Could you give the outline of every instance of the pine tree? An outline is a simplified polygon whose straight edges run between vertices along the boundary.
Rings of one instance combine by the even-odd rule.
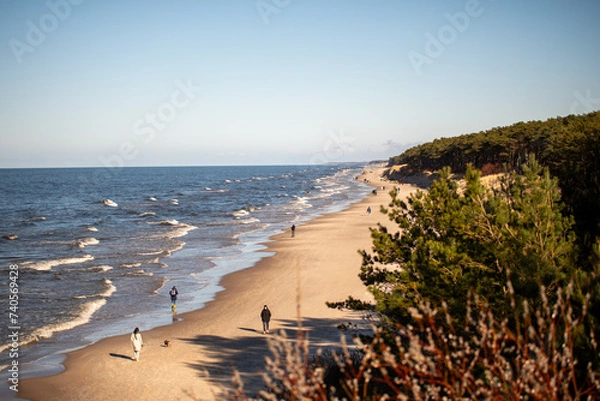
[[[546,289],[546,295],[551,297],[557,285],[567,285],[574,268],[576,249],[572,232],[573,218],[563,216],[558,183],[533,157],[523,168],[523,175],[511,174],[504,179],[500,190],[492,190],[481,183],[479,171],[468,165],[465,177],[466,185],[464,191],[452,180],[449,168],[442,169],[439,179],[433,183],[427,192],[419,191],[403,202],[394,191],[390,205],[382,210],[390,219],[398,224],[399,231],[392,233],[381,225],[371,230],[373,241],[372,254],[362,250],[363,260],[360,277],[374,295],[375,303],[373,307],[387,323],[409,321],[408,308],[413,307],[423,300],[436,305],[447,304],[451,315],[459,318],[465,315],[466,298],[470,289],[487,299],[497,316],[507,316],[509,311],[506,282],[510,277],[517,301],[527,300],[531,306],[539,302],[541,285]],[[354,306],[364,305],[351,300]]]

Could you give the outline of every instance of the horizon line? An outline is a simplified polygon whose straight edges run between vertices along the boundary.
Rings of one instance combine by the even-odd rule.
[[[100,166],[53,166],[19,167],[0,167],[0,170],[15,170],[38,169],[105,169],[113,171],[122,169],[143,168],[174,168],[197,167],[261,167],[294,166],[321,166],[345,164],[366,164],[364,165],[387,162],[389,159],[385,160],[355,161],[338,161],[323,163],[292,163],[286,164],[278,163],[268,164],[270,163],[260,164],[222,164],[174,165],[141,165],[112,167]]]

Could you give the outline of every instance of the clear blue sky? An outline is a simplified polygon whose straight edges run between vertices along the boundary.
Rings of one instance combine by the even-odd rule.
[[[0,167],[144,166],[151,165],[290,164],[387,159],[411,145],[522,121],[537,120],[600,109],[600,2],[596,0],[477,0],[448,1],[385,0],[182,0],[174,1],[52,0],[42,1],[0,0]]]

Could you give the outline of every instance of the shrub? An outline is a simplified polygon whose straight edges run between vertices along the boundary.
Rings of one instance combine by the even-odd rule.
[[[308,356],[309,342],[302,334],[294,342],[282,335],[269,340],[272,356],[267,359],[265,381],[268,390],[258,393],[256,400],[383,400],[387,399],[410,400],[569,400],[600,399],[600,383],[598,379],[597,358],[581,367],[573,351],[584,340],[590,354],[597,356],[597,346],[593,331],[584,329],[587,310],[587,299],[580,313],[571,306],[573,294],[572,287],[558,289],[555,302],[549,302],[542,289],[542,305],[536,310],[532,310],[525,300],[522,308],[515,308],[511,282],[506,284],[513,304],[515,328],[511,329],[506,318],[498,320],[484,299],[470,291],[468,298],[466,320],[460,334],[455,330],[446,305],[441,310],[424,301],[409,311],[415,324],[397,325],[393,344],[383,337],[381,329],[374,327],[374,339],[367,344],[354,340],[361,352],[351,351],[342,338],[342,352],[320,353],[314,357]],[[243,384],[238,379],[238,386],[227,399],[246,400],[253,399],[243,394]],[[326,380],[327,372],[332,372],[332,359],[336,361],[340,386]]]

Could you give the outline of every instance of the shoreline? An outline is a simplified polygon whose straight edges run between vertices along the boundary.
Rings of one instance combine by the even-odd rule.
[[[230,211],[244,208],[244,200],[215,194],[225,188],[236,185],[233,181],[221,183],[222,187],[210,184],[218,190],[208,198],[232,200],[231,206],[222,208],[220,232],[213,235],[203,227],[203,216],[194,221],[194,213],[185,210],[173,217],[192,225],[198,224],[199,229],[190,231],[170,245],[172,253],[159,260],[160,265],[151,266],[147,271],[117,268],[122,264],[116,263],[101,272],[102,277],[112,280],[118,288],[114,296],[106,297],[106,305],[95,312],[82,318],[74,329],[62,329],[78,319],[85,311],[81,304],[60,308],[52,317],[57,324],[34,321],[20,334],[19,353],[19,375],[22,379],[58,374],[64,369],[57,356],[92,344],[102,339],[127,332],[133,320],[143,331],[172,323],[169,304],[165,302],[166,286],[169,282],[183,287],[178,309],[179,313],[200,309],[222,289],[218,284],[225,274],[252,266],[268,254],[258,252],[271,237],[286,230],[293,221],[303,223],[321,215],[345,209],[368,195],[369,187],[353,178],[361,171],[357,163],[347,166],[339,166],[335,175],[326,174],[320,178],[337,190],[321,198],[320,180],[314,182],[315,188],[305,187],[307,193],[295,192],[294,186],[290,187],[292,197],[282,192],[288,199],[264,204],[266,208],[259,201],[252,215],[237,217]],[[155,276],[156,280],[144,276],[146,288],[133,294],[136,299],[144,297],[143,301],[132,302],[130,296],[124,297],[134,283],[122,283],[139,271],[145,276]],[[0,376],[7,380],[12,359],[5,351]],[[247,176],[248,182],[262,180],[263,172],[272,171],[259,169]],[[72,286],[73,300],[86,299],[82,295],[90,295],[84,290],[79,290]],[[37,326],[47,330],[37,339],[30,335]],[[0,391],[0,398],[14,399],[13,394],[5,388]],[[271,172],[304,171],[290,165]],[[135,248],[145,237],[131,235],[132,244]],[[235,170],[224,175],[231,178],[246,172]],[[39,311],[49,317],[51,309],[44,308]],[[149,210],[156,205],[152,203],[138,209]],[[153,185],[147,182],[140,192],[144,192]],[[93,275],[85,273],[84,281],[94,279]],[[35,316],[35,311],[28,311],[25,317]],[[40,283],[42,290],[46,284],[36,275]],[[207,248],[204,243],[205,237],[211,241]],[[202,197],[206,191],[195,191]],[[103,290],[93,291],[95,297]],[[100,215],[107,209],[100,207]],[[338,190],[347,185],[349,190]],[[328,167],[316,170],[328,171]],[[76,272],[65,265],[66,270]],[[293,185],[302,186],[292,180]],[[86,227],[86,221],[80,227]]]
[[[176,399],[213,399],[224,388],[231,388],[230,381],[234,367],[239,371],[248,393],[255,393],[263,387],[259,371],[264,365],[264,356],[269,354],[258,316],[263,304],[269,305],[273,314],[271,332],[285,331],[290,338],[297,327],[297,298],[300,299],[300,314],[303,329],[309,332],[312,347],[339,343],[340,333],[336,326],[341,323],[361,323],[360,314],[329,309],[323,302],[344,300],[349,295],[363,299],[371,297],[358,277],[360,265],[359,249],[370,249],[371,243],[367,228],[388,221],[379,211],[379,205],[390,203],[386,189],[381,196],[371,195],[343,210],[319,216],[297,227],[295,239],[288,232],[275,235],[264,244],[266,255],[251,267],[225,275],[218,285],[223,288],[203,308],[177,315],[173,323],[143,332],[145,345],[140,362],[132,363],[128,333],[104,339],[67,354],[64,371],[51,376],[21,379],[17,397],[33,400],[106,399],[111,397],[153,399],[164,396]],[[371,186],[387,185],[380,178],[383,167],[367,168]],[[402,197],[417,188],[403,185]],[[164,340],[169,340],[173,346],[163,346]],[[365,213],[368,206],[374,211],[370,214]]]

